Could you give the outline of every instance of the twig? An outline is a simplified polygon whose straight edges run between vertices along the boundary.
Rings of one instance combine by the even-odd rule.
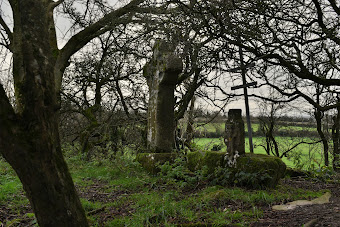
[[[94,210],[93,210],[89,212],[88,211],[88,215],[93,215],[103,211],[106,209],[106,206],[104,206],[98,209]]]

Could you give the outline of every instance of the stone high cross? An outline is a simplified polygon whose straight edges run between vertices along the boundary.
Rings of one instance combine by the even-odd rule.
[[[243,60],[243,52],[241,47],[239,48],[240,62],[240,67],[239,67],[228,71],[231,72],[236,72],[239,70],[241,70],[242,80],[243,83],[244,84],[232,87],[231,86],[231,90],[235,90],[243,88],[245,100],[246,115],[247,121],[248,134],[250,150],[251,153],[254,153],[253,149],[252,132],[250,117],[249,108],[249,104],[247,88],[253,86],[255,86],[256,88],[257,82],[247,83],[246,78],[246,68],[253,67],[254,65],[255,64],[250,64],[245,66]]]
[[[159,39],[155,44],[153,50],[154,51],[152,59],[144,66],[144,76],[146,77],[149,90],[148,119],[148,136],[147,134],[148,148],[153,153],[171,153],[174,147],[175,130],[174,111],[175,100],[174,93],[175,87],[177,83],[178,76],[182,71],[183,66],[182,61],[174,52],[173,45]]]

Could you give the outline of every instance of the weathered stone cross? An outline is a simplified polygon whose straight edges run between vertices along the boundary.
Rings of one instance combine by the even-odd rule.
[[[240,62],[240,67],[230,70],[228,71],[231,72],[236,72],[240,70],[241,70],[241,72],[243,84],[237,86],[231,87],[231,90],[235,90],[243,88],[245,100],[246,116],[247,120],[248,136],[249,140],[250,152],[252,153],[254,152],[253,150],[252,131],[250,117],[249,108],[249,104],[247,88],[253,86],[255,86],[256,88],[257,82],[247,83],[246,78],[246,68],[249,68],[254,66],[254,64],[250,64],[245,66],[243,60],[243,52],[241,47],[239,48]]]

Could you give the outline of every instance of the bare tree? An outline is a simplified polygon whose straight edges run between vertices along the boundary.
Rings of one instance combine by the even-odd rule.
[[[340,11],[337,2],[330,0],[311,0],[307,1],[293,0],[286,1],[262,0],[254,1],[196,1],[186,5],[198,22],[204,25],[206,29],[202,31],[206,36],[218,38],[223,41],[226,52],[232,55],[237,59],[236,53],[238,46],[244,50],[246,64],[255,64],[253,77],[275,89],[282,95],[286,96],[285,102],[303,98],[316,109],[315,116],[319,122],[323,112],[339,107],[337,102],[327,98],[327,94],[336,92],[334,85],[340,85],[340,80],[338,76],[340,69],[340,37],[338,32]],[[318,131],[323,142],[325,162],[328,165],[328,144],[318,124]],[[318,89],[318,86],[326,86],[322,89]],[[257,75],[256,71],[263,71]],[[318,90],[324,91],[319,94]]]
[[[279,126],[278,125],[279,117],[280,117],[278,112],[283,109],[283,105],[279,103],[277,103],[262,101],[259,105],[261,109],[261,113],[259,117],[258,116],[259,122],[259,130],[264,134],[265,138],[265,144],[261,145],[265,150],[268,155],[274,155],[278,157],[280,157],[280,153],[278,144],[275,138]]]
[[[134,110],[140,107],[141,103],[140,96],[144,97],[142,87],[144,82],[140,76],[144,58],[138,56],[142,54],[134,47],[144,41],[137,37],[126,29],[122,30],[115,29],[111,31],[106,35],[101,36],[92,42],[88,49],[80,52],[79,56],[73,58],[71,63],[65,73],[62,93],[65,100],[66,105],[62,105],[63,119],[77,115],[82,117],[84,123],[78,127],[78,132],[73,132],[73,141],[75,140],[74,135],[80,138],[81,152],[86,153],[90,156],[95,145],[102,146],[110,142],[112,151],[118,150],[124,137],[120,129],[123,125],[127,126],[129,122],[132,123],[136,116]],[[63,132],[74,131],[71,126],[63,128]]]

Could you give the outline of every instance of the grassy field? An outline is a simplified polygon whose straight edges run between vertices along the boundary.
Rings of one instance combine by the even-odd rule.
[[[195,123],[195,125],[194,125],[196,129],[197,130],[201,132],[219,132],[223,133],[225,129],[225,123],[206,123],[208,124],[200,123]],[[278,129],[281,130],[282,130],[303,131],[301,130],[309,131],[316,131],[316,128],[314,127],[310,127],[292,126],[288,126],[278,125]],[[259,129],[259,124],[257,123],[252,123],[251,126],[254,132],[258,131]],[[248,131],[247,125],[245,123],[245,131]]]
[[[313,145],[302,144],[289,153],[287,157],[283,157],[282,159],[286,164],[287,166],[291,167],[295,167],[307,169],[316,169],[323,165],[323,161],[322,150],[321,144]],[[214,145],[219,145],[222,147],[222,151],[226,151],[226,146],[223,141],[223,138],[196,138],[194,141],[200,149],[205,150],[211,150]],[[264,137],[257,137],[253,138],[254,152],[260,154],[266,154],[264,148],[259,146],[259,144],[264,144]],[[283,137],[276,137],[277,141],[281,146],[282,150],[281,151],[290,147],[296,143],[289,138]],[[249,151],[249,145],[248,138],[246,138],[245,148],[247,153]],[[311,140],[305,137],[304,140],[310,142]]]
[[[126,154],[113,160],[98,157],[86,162],[80,155],[75,155],[67,150],[66,157],[71,172],[91,226],[175,226],[179,224],[209,224],[213,226],[225,225],[246,226],[262,217],[262,210],[273,204],[279,204],[283,201],[290,201],[298,199],[309,199],[322,195],[324,191],[315,192],[282,186],[271,190],[248,190],[236,187],[223,187],[216,185],[212,185],[204,181],[196,181],[190,182],[170,177],[166,175],[150,176],[134,160],[134,156]],[[0,226],[36,226],[34,215],[25,196],[20,182],[11,168],[4,160],[0,159]]]

